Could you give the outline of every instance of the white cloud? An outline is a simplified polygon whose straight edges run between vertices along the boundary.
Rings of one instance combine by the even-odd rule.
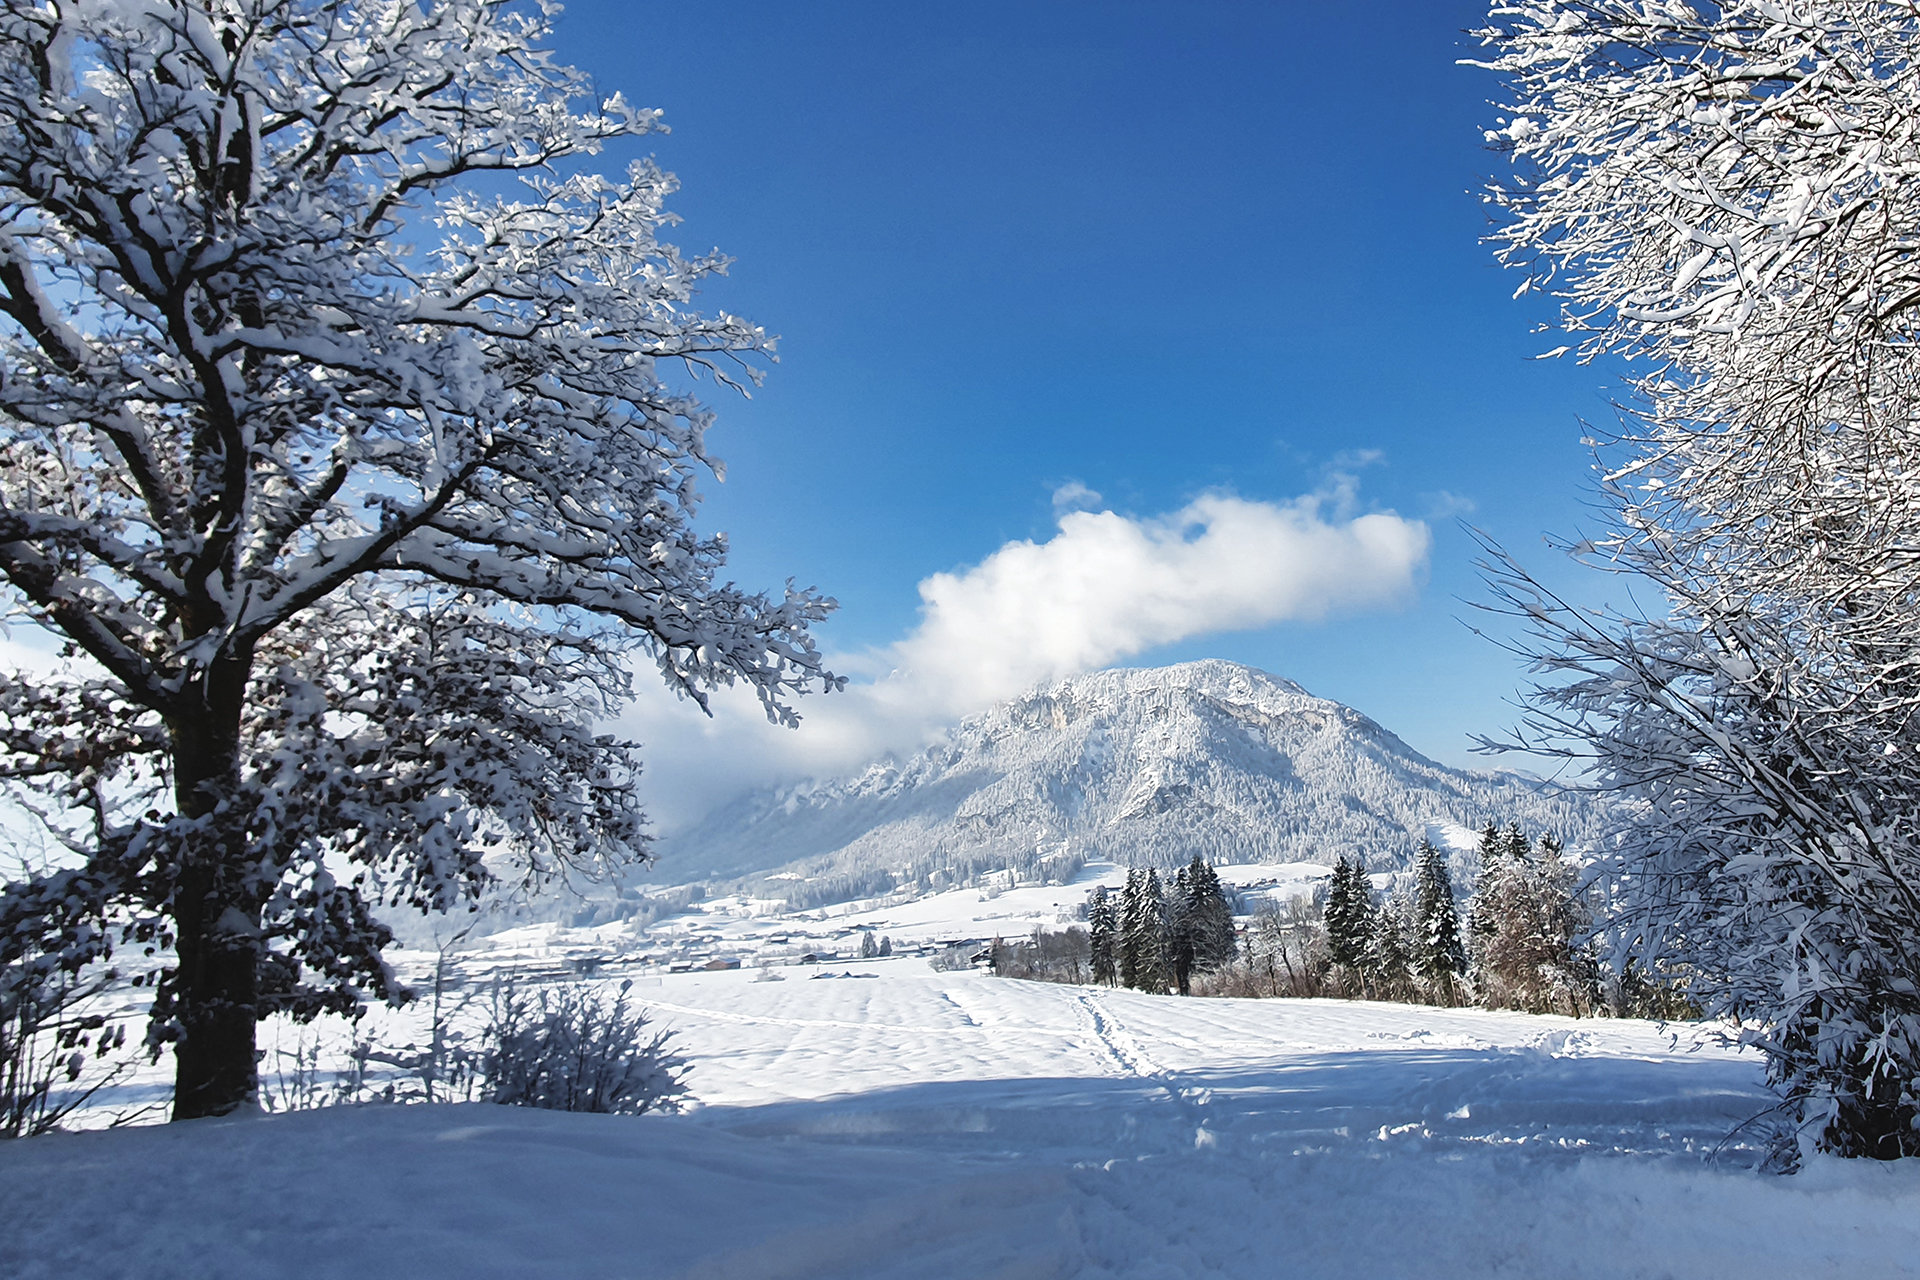
[[[669,828],[742,787],[849,768],[887,752],[913,749],[956,719],[1042,682],[1110,665],[1152,648],[1215,633],[1318,620],[1326,615],[1394,605],[1411,597],[1425,565],[1430,540],[1426,525],[1388,513],[1352,515],[1353,483],[1343,475],[1327,491],[1276,504],[1211,493],[1168,515],[1141,519],[1106,511],[1066,511],[1050,540],[1009,542],[972,568],[923,579],[921,620],[908,636],[878,651],[835,659],[836,670],[868,678],[838,695],[808,699],[799,707],[806,721],[797,733],[766,727],[750,698],[716,698],[714,719],[649,698],[630,725],[648,746],[654,811]]]
[[[1068,480],[1054,488],[1051,497],[1053,509],[1057,515],[1065,511],[1097,508],[1102,501],[1101,495],[1079,480]]]
[[[1477,511],[1477,504],[1473,498],[1442,489],[1422,495],[1429,519],[1443,520],[1472,515]]]

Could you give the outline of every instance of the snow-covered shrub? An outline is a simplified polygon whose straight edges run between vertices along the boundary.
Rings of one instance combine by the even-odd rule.
[[[959,945],[944,948],[929,958],[929,965],[937,971],[959,971],[969,969],[972,965],[973,947]]]
[[[495,1103],[569,1111],[626,1114],[677,1110],[685,1090],[686,1061],[666,1047],[671,1033],[649,1030],[645,1016],[627,1002],[630,982],[623,982],[611,1000],[590,988],[574,986],[541,989],[536,996],[510,984],[497,987],[479,1058],[485,1098]]]
[[[1279,909],[1269,908],[1258,913],[1248,930],[1245,965],[1247,982],[1221,994],[1302,997],[1319,997],[1329,994],[1329,981],[1333,965],[1322,907],[1312,895],[1294,895]]]
[[[124,1045],[124,1029],[99,1008],[95,998],[117,979],[112,970],[77,975],[44,963],[25,961],[0,966],[0,1138],[32,1136],[51,1131],[128,1066],[126,1060],[112,1061],[111,1056]]]
[[[1014,941],[996,940],[991,951],[991,969],[995,976],[1076,984],[1091,981],[1092,975],[1090,943],[1088,931],[1077,926],[1071,926],[1060,932],[1036,926],[1028,940]]]

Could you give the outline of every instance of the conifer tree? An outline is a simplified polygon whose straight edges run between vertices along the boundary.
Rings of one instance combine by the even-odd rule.
[[[1402,892],[1388,897],[1373,917],[1366,958],[1367,975],[1375,998],[1386,1000],[1411,1000],[1415,994],[1412,954],[1414,929],[1412,904]]]
[[[1118,957],[1116,953],[1117,921],[1114,904],[1105,885],[1094,888],[1088,904],[1088,927],[1091,976],[1096,983],[1113,986],[1118,978]]]
[[[1143,870],[1130,867],[1123,886],[1119,911],[1119,926],[1116,942],[1117,975],[1120,985],[1131,989],[1139,986],[1140,958],[1134,925],[1140,913],[1144,878]]]
[[[1171,984],[1172,976],[1167,944],[1168,922],[1165,895],[1156,870],[1149,868],[1134,881],[1130,875],[1131,902],[1123,902],[1121,933],[1123,979],[1128,986],[1144,991],[1165,992]]]
[[[1413,965],[1416,974],[1442,1003],[1451,1005],[1457,1002],[1456,979],[1467,971],[1467,959],[1446,858],[1428,841],[1423,839],[1415,863]]]
[[[1190,994],[1190,981],[1193,971],[1210,972],[1233,959],[1236,946],[1231,912],[1215,870],[1196,854],[1190,864],[1178,872],[1169,906],[1169,956],[1176,986],[1182,996]]]
[[[1515,821],[1510,821],[1501,832],[1499,838],[1503,854],[1511,859],[1525,860],[1529,855],[1529,841]],[[1551,835],[1542,839],[1552,839]]]
[[[1342,854],[1337,861],[1329,885],[1325,913],[1329,952],[1334,964],[1346,969],[1364,984],[1368,965],[1368,954],[1374,921],[1371,884],[1361,864]]]
[[[1494,895],[1491,890],[1504,874],[1501,864],[1507,859],[1509,850],[1497,825],[1490,821],[1481,831],[1479,843],[1480,867],[1474,891],[1469,900],[1467,911],[1468,944],[1472,948],[1478,948],[1478,940],[1495,932],[1496,925],[1490,913]]]

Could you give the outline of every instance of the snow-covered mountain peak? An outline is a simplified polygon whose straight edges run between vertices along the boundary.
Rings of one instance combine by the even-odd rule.
[[[1432,822],[1469,826],[1511,818],[1578,842],[1590,824],[1584,806],[1511,775],[1452,770],[1426,759],[1368,717],[1267,672],[1218,659],[1157,668],[1108,670],[1051,682],[967,719],[929,747],[903,760],[878,761],[856,774],[755,793],[663,845],[661,872],[676,878],[747,873],[810,859],[812,874],[985,868],[1065,852],[1126,863],[1176,864],[1198,854],[1218,862],[1333,861],[1340,853],[1359,854],[1382,868],[1401,864]]]

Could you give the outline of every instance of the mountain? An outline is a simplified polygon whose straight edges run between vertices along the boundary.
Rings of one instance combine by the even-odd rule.
[[[1515,774],[1451,769],[1425,758],[1365,715],[1261,670],[1210,659],[1161,668],[1108,670],[1044,686],[962,722],[940,741],[903,761],[881,761],[852,776],[760,791],[721,809],[695,828],[661,843],[657,876],[677,880],[747,876],[795,864],[792,875],[949,882],[998,866],[1030,868],[1050,858],[1171,866],[1199,855],[1213,862],[1333,862],[1340,853],[1362,854],[1376,871],[1405,866],[1423,833],[1516,820],[1530,833],[1554,831],[1573,849],[1591,841],[1595,825],[1591,802]]]

